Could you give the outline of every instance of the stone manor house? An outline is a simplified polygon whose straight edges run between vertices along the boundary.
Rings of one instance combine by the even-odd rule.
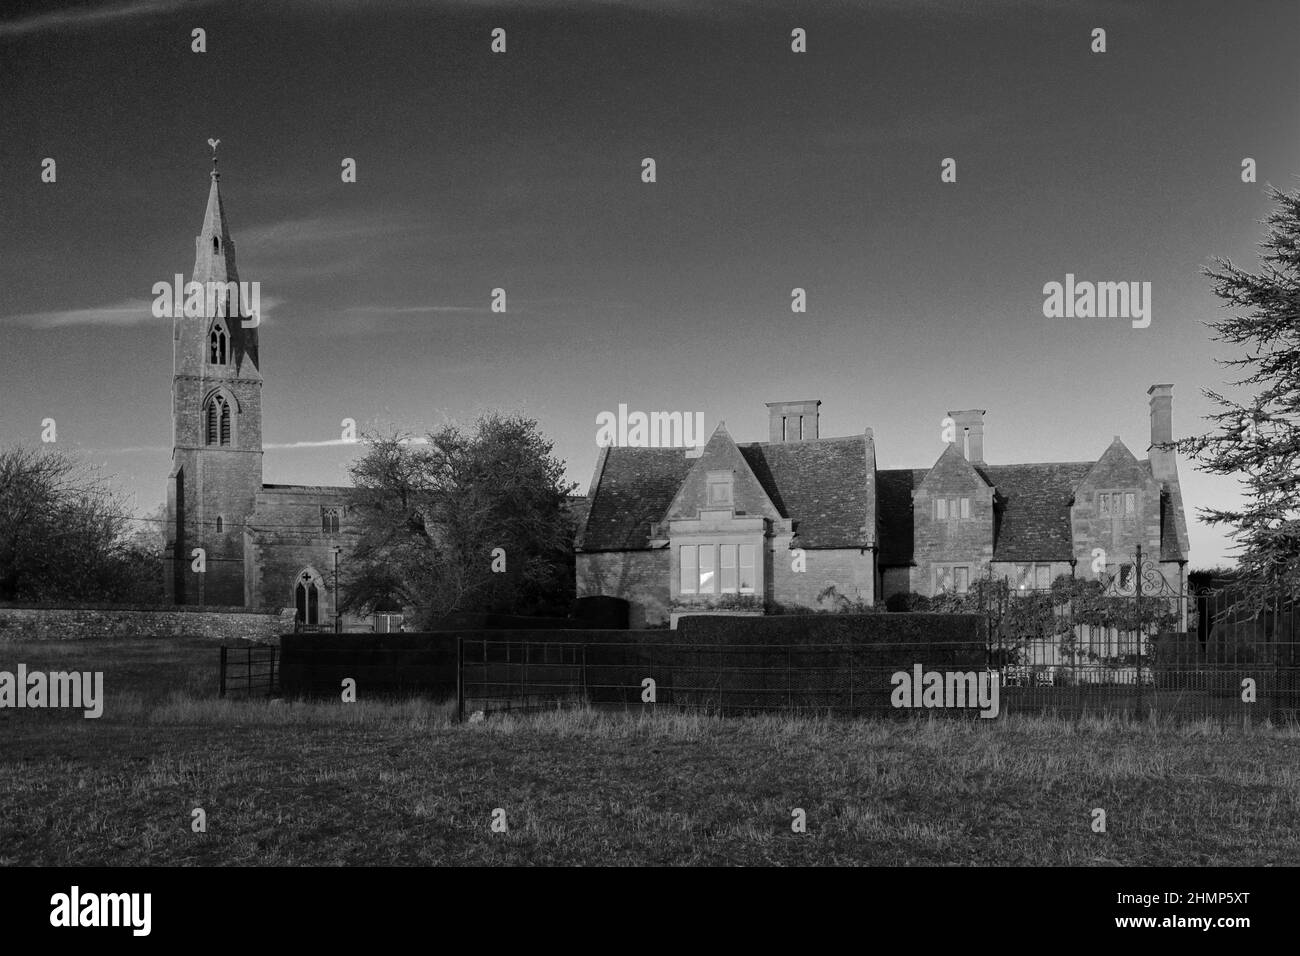
[[[1060,575],[1093,576],[1093,548],[1105,549],[1108,575],[1123,579],[1138,544],[1174,592],[1185,593],[1188,547],[1184,511],[1174,453],[1155,446],[1172,438],[1172,385],[1158,384],[1149,388],[1150,440],[1146,458],[1138,459],[1117,435],[1096,460],[996,465],[985,462],[984,409],[950,411],[954,438],[929,468],[878,470],[873,432],[833,439],[819,436],[819,400],[769,403],[769,441],[737,443],[721,423],[702,449],[611,447],[601,449],[591,484],[587,517],[576,542],[578,593],[616,595],[633,602],[633,622],[656,623],[692,609],[765,603],[826,608],[817,598],[830,584],[843,597],[874,603],[896,594],[965,591],[981,576],[1006,577],[1016,588],[1045,589]]]
[[[731,600],[818,607],[818,595],[830,584],[846,598],[874,602],[898,593],[964,590],[980,575],[1009,576],[1019,587],[1042,588],[1060,574],[1090,574],[1093,548],[1105,548],[1112,573],[1121,569],[1139,542],[1175,590],[1185,590],[1188,544],[1175,456],[1154,446],[1171,438],[1171,385],[1150,387],[1150,446],[1140,460],[1116,437],[1095,461],[992,465],[985,461],[982,410],[951,411],[955,437],[929,469],[878,469],[873,433],[826,439],[819,435],[819,400],[771,403],[769,441],[737,443],[721,423],[702,448],[602,447],[587,497],[575,501],[577,595],[613,595],[632,602],[632,625],[663,623],[675,612]],[[173,604],[292,608],[306,626],[332,622],[334,561],[346,561],[358,534],[348,521],[348,487],[264,484],[262,464],[261,375],[258,330],[239,321],[246,304],[234,300],[202,317],[173,318],[173,453],[167,488],[166,597]],[[196,243],[193,282],[238,283],[235,256],[214,162],[206,212]],[[386,630],[393,622],[388,614],[369,620],[343,616],[344,629]],[[195,571],[193,552],[203,548],[205,570]]]

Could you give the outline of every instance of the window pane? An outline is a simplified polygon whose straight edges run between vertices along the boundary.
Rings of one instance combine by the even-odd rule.
[[[936,499],[936,519],[947,519],[947,499],[939,498],[941,499]]]
[[[1033,565],[1017,565],[1017,589],[1026,589],[1032,587],[1033,583],[1032,579]]]
[[[1039,589],[1049,589],[1051,585],[1050,576],[1050,565],[1044,564],[1036,565],[1035,582],[1035,587]]]
[[[755,586],[755,547],[751,545],[741,545],[739,549],[739,562],[740,566],[739,581],[739,590],[743,593],[753,593]]]
[[[700,545],[699,550],[699,593],[715,593],[715,550],[713,545]]]
[[[720,545],[721,593],[736,593],[737,587],[737,570],[736,566],[737,552],[737,545]]]
[[[936,569],[936,590],[943,591],[949,590],[952,586],[952,569],[948,567],[940,567]]]
[[[1102,515],[1106,515],[1110,514],[1110,493],[1103,493],[1099,495],[1099,510]]]
[[[1135,511],[1135,493],[1125,493],[1124,500],[1124,514],[1133,514]]]
[[[970,518],[970,498],[961,498],[960,513],[961,518]]]
[[[969,567],[957,567],[955,570],[955,582],[956,590],[960,593],[967,593],[969,588]]]
[[[684,593],[695,593],[697,584],[697,546],[682,546],[680,550],[680,590]]]

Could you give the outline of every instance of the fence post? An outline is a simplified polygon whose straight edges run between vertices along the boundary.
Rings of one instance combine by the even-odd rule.
[[[851,642],[849,645],[849,710],[848,712],[850,716],[855,716],[853,692],[856,675],[853,658],[853,646]]]
[[[1137,708],[1137,718],[1140,722],[1143,718],[1143,695],[1142,650],[1144,631],[1141,613],[1142,585],[1142,550],[1140,542],[1136,547],[1136,554],[1134,570],[1135,582],[1135,623],[1137,634],[1136,646]]]
[[[464,638],[458,635],[456,658],[457,686],[456,690],[457,698],[457,722],[463,722],[465,705],[464,682]]]
[[[227,648],[223,644],[220,648],[220,666],[219,689],[219,697],[224,698],[226,695],[226,680]]]

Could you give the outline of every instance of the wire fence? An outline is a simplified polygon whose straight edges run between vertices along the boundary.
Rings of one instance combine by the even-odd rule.
[[[457,711],[461,717],[574,707],[668,709],[728,714],[789,712],[858,716],[902,715],[919,711],[990,718],[1012,713],[1049,714],[1058,716],[1113,715],[1142,719],[1152,715],[1185,719],[1212,717],[1230,720],[1292,722],[1300,709],[1300,644],[1272,644],[1273,655],[1224,663],[1191,662],[1132,654],[1132,659],[1073,659],[1064,664],[1056,648],[1012,647],[997,639],[975,649],[969,643],[876,645],[617,643],[563,643],[461,638],[457,654]]]

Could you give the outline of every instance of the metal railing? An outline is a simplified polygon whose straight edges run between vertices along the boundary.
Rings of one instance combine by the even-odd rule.
[[[221,646],[220,650],[219,681],[219,696],[223,698],[230,696],[254,697],[259,696],[273,697],[279,693],[278,648],[271,646],[245,646],[235,647]]]

